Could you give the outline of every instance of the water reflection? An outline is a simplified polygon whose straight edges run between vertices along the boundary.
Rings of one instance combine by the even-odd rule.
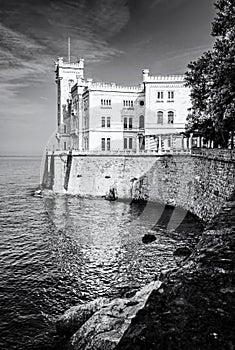
[[[187,243],[193,234],[198,223],[193,217],[184,221],[180,227],[180,233],[167,229],[167,207],[158,204],[154,205],[134,204],[118,202],[112,203],[97,199],[87,199],[69,196],[48,196],[43,204],[43,199],[31,196],[39,182],[35,169],[39,168],[40,160],[28,159],[1,159],[0,176],[0,211],[1,237],[0,266],[1,276],[0,307],[2,311],[0,326],[0,349],[30,350],[35,349],[49,349],[52,338],[48,331],[53,323],[54,318],[73,305],[82,303],[100,296],[108,296],[113,297],[125,295],[131,290],[139,287],[150,281],[164,269],[177,266],[178,261],[173,256],[174,248],[183,241]],[[158,239],[150,245],[142,244],[142,235],[153,228]],[[34,336],[42,340],[42,346],[34,346]]]
[[[161,204],[144,204],[117,202],[109,202],[102,199],[87,199],[74,196],[57,196],[45,198],[46,209],[56,228],[54,235],[51,240],[51,244],[58,263],[61,269],[72,277],[76,279],[79,286],[78,294],[82,298],[92,299],[98,296],[113,296],[118,294],[122,288],[134,288],[139,287],[150,281],[158,275],[162,267],[174,267],[176,262],[173,253],[178,241],[172,236],[166,235],[166,228],[169,218],[166,220],[168,211],[169,217],[172,210]],[[157,239],[153,244],[147,246],[142,243],[142,237],[148,230],[154,228]]]

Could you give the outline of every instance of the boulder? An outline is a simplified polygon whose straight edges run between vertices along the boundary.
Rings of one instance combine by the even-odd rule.
[[[93,314],[105,305],[107,305],[109,301],[107,298],[97,298],[95,300],[82,305],[74,306],[69,309],[61,316],[57,319],[56,324],[56,329],[58,334],[61,335],[70,336],[76,332]]]
[[[191,255],[192,251],[191,249],[186,246],[182,246],[184,247],[180,247],[176,249],[173,253],[173,255],[178,256],[187,256]]]
[[[142,238],[142,242],[145,244],[148,244],[156,240],[156,236],[153,234],[147,233],[149,234],[145,234]]]
[[[148,298],[152,291],[161,287],[161,281],[155,281],[150,283],[142,289],[136,293],[134,297],[130,298],[117,298],[105,306],[105,305],[92,315],[78,330],[72,337],[69,344],[69,350],[110,350],[115,349],[120,340],[138,311],[144,307]]]

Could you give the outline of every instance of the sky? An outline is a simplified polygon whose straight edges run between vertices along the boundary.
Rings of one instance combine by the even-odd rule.
[[[67,39],[71,37],[71,60],[76,61],[80,57],[85,59],[85,72],[86,78],[92,77],[95,81],[114,82],[121,84],[133,85],[141,83],[142,68],[150,68],[150,75],[169,74],[183,74],[187,68],[187,64],[212,47],[213,41],[211,34],[211,23],[215,15],[213,0],[39,0],[0,0],[0,155],[12,154],[41,155],[48,141],[56,127],[56,88],[54,72],[54,62],[58,56],[67,58]]]

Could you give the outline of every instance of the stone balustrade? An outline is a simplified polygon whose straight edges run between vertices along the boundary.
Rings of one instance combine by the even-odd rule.
[[[55,156],[58,155],[67,155],[72,151],[72,156],[86,155],[90,156],[94,155],[103,156],[142,156],[148,156],[148,155],[152,156],[157,155],[155,156],[174,155],[184,155],[191,154],[191,150],[189,148],[185,149],[175,149],[147,150],[112,150],[108,151],[92,150],[91,151],[87,150],[66,150],[62,151],[60,150],[52,151],[50,150],[47,152],[50,156],[53,152]]]

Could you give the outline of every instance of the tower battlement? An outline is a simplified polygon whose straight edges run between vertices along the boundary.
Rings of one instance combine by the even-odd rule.
[[[75,68],[80,69],[84,69],[84,59],[80,58],[77,62],[72,62],[64,61],[63,57],[58,57],[57,61],[55,63],[55,71],[59,68],[70,68],[74,69]]]
[[[144,82],[146,83],[151,82],[149,83],[156,82],[161,82],[165,83],[176,82],[182,82],[183,84],[184,80],[185,82],[184,75],[164,75],[152,76],[148,75],[145,79]]]

